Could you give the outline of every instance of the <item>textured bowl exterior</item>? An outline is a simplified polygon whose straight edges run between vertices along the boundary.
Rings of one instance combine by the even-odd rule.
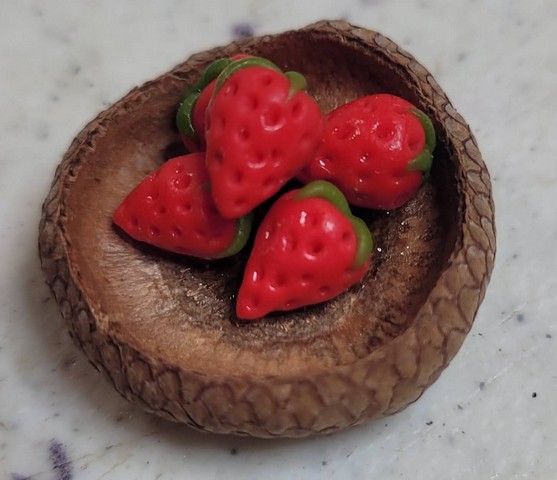
[[[483,299],[494,263],[495,253],[494,209],[489,176],[474,138],[462,117],[456,112],[435,80],[414,58],[381,34],[338,21],[313,24],[303,30],[321,35],[341,36],[345,42],[364,46],[394,66],[412,82],[419,85],[418,95],[438,113],[440,123],[457,157],[455,186],[459,191],[461,217],[453,250],[437,282],[411,324],[402,334],[351,364],[318,371],[313,375],[256,376],[247,374],[222,376],[189,370],[185,365],[171,364],[139,350],[118,332],[103,328],[98,319],[109,315],[84,292],[71,260],[71,241],[65,228],[67,194],[80,170],[81,163],[111,121],[112,109],[103,113],[77,136],[57,169],[52,187],[43,207],[39,241],[41,262],[47,281],[71,335],[93,365],[107,376],[121,395],[149,411],[203,431],[262,437],[297,437],[332,432],[400,411],[414,401],[436,380],[458,351],[471,327],[478,308]],[[237,48],[236,44],[196,55],[186,62],[191,65],[206,63],[208,57],[223,56]],[[148,93],[150,82],[128,94],[119,104],[132,105]],[[249,39],[243,42],[244,46],[261,39]],[[174,73],[180,75],[180,65]]]

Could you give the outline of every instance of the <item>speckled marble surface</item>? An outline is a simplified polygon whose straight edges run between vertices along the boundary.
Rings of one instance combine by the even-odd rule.
[[[557,152],[555,82],[557,71],[557,3],[550,1],[423,0],[412,2],[377,0],[238,1],[78,2],[64,0],[48,3],[37,1],[0,2],[0,352],[0,478],[9,480],[258,478],[505,479],[551,479],[557,475],[557,421],[554,404],[557,397],[556,258]],[[490,287],[475,324],[460,353],[439,380],[417,403],[392,418],[321,439],[265,441],[205,435],[156,419],[127,404],[89,365],[68,337],[41,275],[36,246],[40,208],[58,162],[75,134],[100,111],[138,84],[163,72],[196,51],[228,42],[238,35],[271,33],[298,27],[323,18],[341,18],[384,33],[403,46],[429,68],[473,129],[493,178],[498,230],[498,256]]]

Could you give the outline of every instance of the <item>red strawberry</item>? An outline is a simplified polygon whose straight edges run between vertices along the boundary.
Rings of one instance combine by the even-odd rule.
[[[385,210],[398,208],[412,197],[427,178],[431,167],[433,150],[435,146],[435,131],[429,118],[406,100],[389,94],[379,94],[361,98],[338,108],[327,115],[324,140],[314,157],[298,176],[304,183],[318,178],[330,181],[339,187],[351,204],[364,207]]]
[[[202,91],[196,101],[192,113],[192,122],[200,150],[206,150],[206,140],[205,136],[206,126],[206,112],[216,84],[216,79],[208,84]]]
[[[258,230],[252,252],[248,260],[238,295],[236,311],[239,318],[252,319],[261,317],[272,311],[297,309],[302,306],[319,303],[331,299],[359,281],[367,271],[373,243],[370,232],[362,220],[353,216],[342,193],[329,182],[315,181],[300,189],[290,191],[278,199],[271,207]]]
[[[123,201],[113,215],[113,222],[134,239],[172,252],[204,258],[219,258],[237,253],[245,244],[249,236],[252,221],[247,217],[236,220],[224,219],[215,208],[211,195],[209,181],[206,170],[204,153],[194,153],[169,160],[143,180]]]
[[[215,204],[222,215],[228,218],[240,217],[274,194],[305,165],[314,154],[321,139],[324,119],[316,102],[304,91],[307,86],[304,77],[295,72],[282,73],[272,62],[256,57],[248,57],[234,62],[224,69],[218,78],[213,97],[207,111],[207,162]]]
[[[198,81],[184,91],[176,114],[176,124],[186,147],[189,151],[197,151],[205,149],[205,112],[214,88],[215,80],[224,68],[232,62],[232,59],[222,58],[214,61],[206,67]]]
[[[184,144],[189,151],[204,151],[206,147],[205,136],[205,119],[207,107],[212,96],[217,77],[224,68],[234,61],[240,60],[249,57],[249,55],[241,54],[237,54],[228,59],[224,58],[218,59],[209,64],[204,71],[197,82],[184,91],[176,116],[176,122]]]

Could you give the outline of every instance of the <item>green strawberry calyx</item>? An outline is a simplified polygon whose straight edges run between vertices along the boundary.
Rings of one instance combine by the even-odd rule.
[[[216,258],[222,258],[231,256],[241,251],[246,244],[251,234],[253,215],[250,213],[242,217],[237,220],[237,224],[235,234],[228,248],[216,256]]]
[[[289,71],[283,74],[288,78],[290,84],[290,88],[288,97],[291,98],[298,92],[307,90],[308,86],[306,78],[298,72],[294,71]]]
[[[227,58],[221,58],[214,61],[205,68],[197,83],[193,84],[183,92],[179,106],[176,115],[176,124],[180,133],[193,140],[197,137],[193,123],[192,114],[195,104],[201,93],[212,81],[216,79],[223,70],[233,61]]]
[[[326,200],[335,206],[350,222],[353,226],[357,241],[357,248],[352,267],[354,269],[360,269],[369,259],[373,249],[373,237],[365,222],[352,214],[350,207],[344,195],[336,186],[329,182],[324,180],[316,180],[311,182],[299,189],[294,198],[298,200],[317,197]]]
[[[416,116],[422,125],[423,126],[426,138],[426,144],[422,152],[407,165],[407,171],[419,171],[423,172],[423,180],[424,184],[428,180],[433,161],[432,154],[436,145],[436,135],[434,127],[429,117],[422,111],[416,108],[410,110],[411,113]]]
[[[262,57],[251,56],[249,57],[244,57],[230,62],[219,74],[215,87],[215,94],[223,86],[230,77],[240,70],[250,67],[261,67],[268,68],[277,72],[282,73],[281,69],[272,62]],[[300,91],[305,91],[307,88],[307,82],[304,76],[298,72],[294,71],[289,71],[284,73],[290,84],[289,97],[290,98]]]
[[[231,62],[222,70],[218,76],[214,93],[218,92],[230,77],[235,73],[245,68],[252,67],[264,67],[278,72],[282,71],[273,62],[261,57],[249,56]]]

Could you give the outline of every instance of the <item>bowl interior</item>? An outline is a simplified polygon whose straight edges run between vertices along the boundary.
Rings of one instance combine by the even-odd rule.
[[[438,139],[431,179],[407,205],[393,212],[353,210],[368,223],[376,241],[372,265],[363,282],[333,300],[293,312],[273,314],[257,322],[241,322],[234,317],[234,303],[248,251],[233,258],[209,262],[168,254],[133,241],[113,228],[110,217],[120,202],[141,179],[169,158],[184,152],[172,120],[182,91],[214,57],[225,56],[241,51],[265,56],[286,70],[297,70],[307,77],[310,91],[325,112],[361,96],[381,92],[399,94],[429,113],[438,127],[438,120],[430,104],[400,65],[391,64],[379,51],[343,42],[341,38],[300,31],[241,43],[195,56],[183,65],[130,93],[88,126],[87,146],[79,152],[65,202],[66,234],[71,246],[71,266],[98,317],[100,328],[107,329],[149,356],[196,371],[226,375],[243,374],[278,375],[350,363],[383,346],[406,330],[435,284],[456,244],[459,217],[454,153],[441,128],[437,128]]]

